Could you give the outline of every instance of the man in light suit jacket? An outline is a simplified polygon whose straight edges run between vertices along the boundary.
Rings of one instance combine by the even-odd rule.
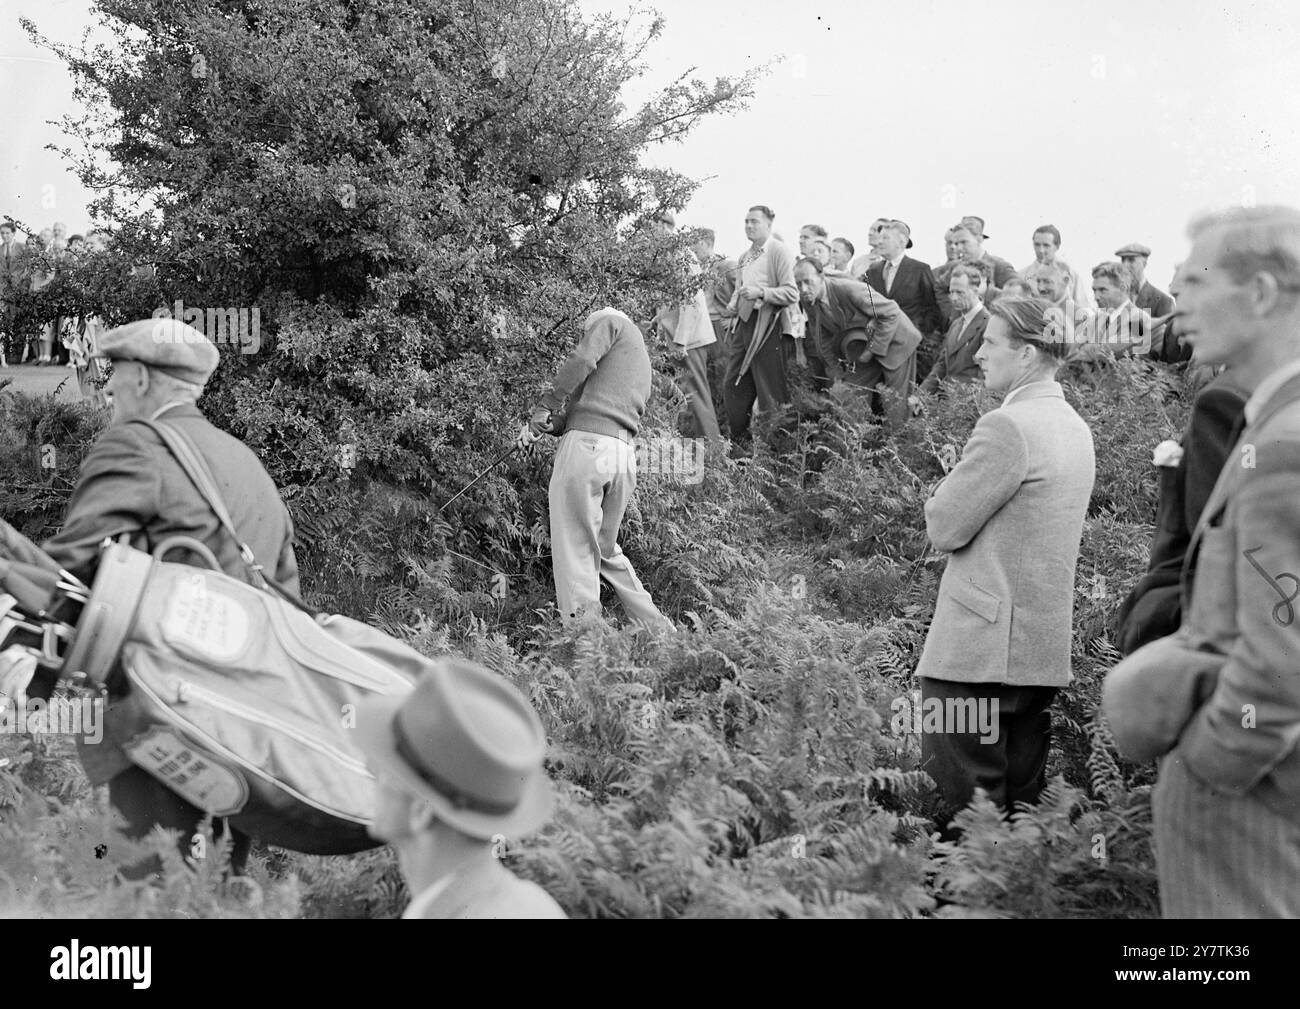
[[[980,297],[982,274],[975,266],[959,264],[951,273],[949,284],[949,299],[957,313],[944,339],[933,367],[922,383],[922,391],[935,392],[942,380],[951,379],[965,382],[982,381],[983,373],[974,358],[981,347],[989,315]]]
[[[802,259],[794,271],[800,295],[807,308],[814,345],[832,379],[872,390],[872,407],[880,415],[888,409],[890,422],[899,423],[906,419],[907,402],[915,376],[915,355],[922,336],[896,303],[873,292],[869,285],[843,277],[826,276],[819,261]],[[892,402],[886,405],[882,393],[887,389],[893,393]],[[851,337],[856,335],[861,341],[855,349],[850,349]]]
[[[729,309],[738,317],[729,347],[724,384],[724,400],[733,443],[745,442],[755,401],[761,414],[770,415],[783,409],[789,401],[783,336],[794,333],[798,296],[794,275],[794,256],[786,246],[772,237],[773,210],[761,205],[750,208],[745,219],[745,232],[752,245],[738,260],[736,286]]]
[[[500,863],[503,848],[538,829],[549,817],[553,804],[552,788],[543,768],[547,740],[539,718],[523,694],[508,681],[478,664],[450,658],[438,661],[408,695],[371,698],[357,709],[357,741],[375,775],[378,794],[370,835],[393,845],[413,899],[402,918],[566,918],[562,909],[539,885],[518,878]]]
[[[935,780],[948,807],[938,819],[945,829],[951,812],[967,804],[977,786],[1003,807],[1036,800],[1043,786],[1051,730],[1048,709],[1058,689],[1069,683],[1074,577],[1083,524],[1094,480],[1094,449],[1090,429],[1067,402],[1055,377],[1064,348],[1044,340],[1046,302],[1005,297],[992,307],[982,346],[976,357],[990,391],[1007,393],[1001,406],[979,419],[958,463],[939,484],[925,508],[928,536],[936,549],[952,554],[941,581],[935,613],[917,670],[924,707],[943,710],[942,726],[927,724],[922,736],[923,769]],[[973,728],[976,709],[994,730],[986,734]]]
[[[878,244],[883,260],[869,267],[866,280],[874,289],[899,305],[922,336],[922,343],[918,351],[918,374],[926,375],[932,367],[944,328],[937,303],[930,266],[905,254],[905,250],[911,247],[910,229],[902,221],[892,221],[882,229]]]
[[[1144,646],[1110,672],[1103,689],[1104,710],[1122,752],[1135,759],[1163,758],[1151,803],[1162,911],[1167,918],[1300,918],[1300,664],[1297,647],[1300,576],[1300,211],[1284,207],[1238,208],[1197,221],[1190,230],[1194,242],[1177,281],[1181,327],[1199,365],[1225,365],[1241,388],[1249,390],[1241,430],[1193,533],[1183,571],[1183,622],[1177,633]]]

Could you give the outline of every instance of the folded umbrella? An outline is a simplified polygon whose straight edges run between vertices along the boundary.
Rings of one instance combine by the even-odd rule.
[[[758,332],[757,325],[748,346],[735,384],[739,385],[740,380],[748,371],[754,358],[777,325],[780,317],[780,311],[771,312],[768,326],[762,333]]]

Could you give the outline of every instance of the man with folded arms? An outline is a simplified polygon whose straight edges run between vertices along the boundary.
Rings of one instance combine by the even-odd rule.
[[[1198,366],[1226,365],[1236,384],[1248,393],[1239,434],[1192,534],[1182,572],[1183,621],[1178,630],[1139,649],[1109,673],[1103,688],[1103,708],[1121,752],[1135,760],[1163,759],[1151,802],[1162,914],[1170,918],[1299,918],[1300,910],[1300,679],[1296,591],[1300,580],[1300,211],[1287,207],[1235,208],[1192,222],[1193,246],[1177,277],[1180,323]]]
[[[983,344],[976,356],[989,392],[1004,394],[1002,405],[979,418],[957,464],[937,486],[925,507],[926,529],[933,547],[950,554],[918,668],[923,700],[954,714],[939,729],[922,734],[922,767],[935,781],[946,803],[938,824],[946,831],[950,816],[969,802],[977,786],[1010,812],[1017,803],[1035,803],[1044,785],[1051,724],[1048,710],[1058,690],[1070,683],[1074,574],[1095,473],[1094,445],[1090,429],[1069,404],[1055,376],[1066,349],[1048,331],[1045,301],[1006,297],[991,307]],[[984,733],[972,728],[972,717],[982,705],[993,731]]]

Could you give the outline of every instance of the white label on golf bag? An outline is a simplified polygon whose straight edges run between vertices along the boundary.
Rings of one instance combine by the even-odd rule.
[[[219,662],[232,661],[242,654],[249,642],[250,630],[249,616],[237,598],[210,591],[204,575],[196,574],[191,577],[178,580],[173,587],[174,592],[162,623],[162,633],[169,643],[195,651],[211,660]]]
[[[123,747],[133,762],[157,778],[178,794],[205,812],[215,816],[232,815],[239,812],[248,801],[249,793],[247,784],[242,775],[178,737],[172,730],[161,727],[152,727]]]

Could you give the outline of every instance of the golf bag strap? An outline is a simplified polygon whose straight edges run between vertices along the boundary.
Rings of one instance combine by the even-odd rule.
[[[316,615],[302,600],[267,576],[250,548],[239,535],[221,497],[214,477],[206,461],[185,433],[175,426],[138,417],[137,422],[145,425],[157,434],[212,510],[223,528],[238,546],[240,555],[258,588],[271,591],[310,615]]]

